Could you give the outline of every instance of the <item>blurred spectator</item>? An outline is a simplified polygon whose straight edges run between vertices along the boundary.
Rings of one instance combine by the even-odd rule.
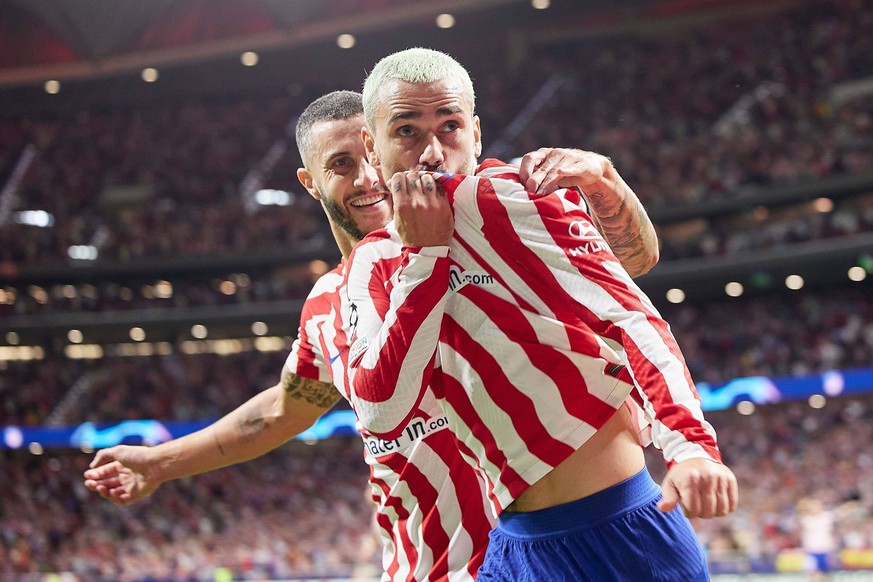
[[[118,508],[85,490],[80,477],[91,457],[82,453],[49,453],[38,458],[22,452],[0,452],[5,473],[0,488],[0,576],[33,572],[72,572],[82,581],[214,580],[218,567],[228,568],[234,579],[287,578],[291,576],[346,576],[363,571],[373,576],[378,572],[378,540],[372,523],[372,505],[365,496],[366,472],[359,439],[336,438],[310,446],[295,441],[268,456],[240,466],[169,484],[151,499],[126,508]]]
[[[564,79],[563,85],[517,137],[509,137],[506,158],[546,145],[583,147],[610,155],[648,206],[731,197],[749,186],[775,186],[868,171],[873,165],[873,97],[837,103],[831,92],[840,83],[873,74],[873,40],[864,32],[873,28],[873,5],[869,1],[841,0],[825,4],[808,2],[759,18],[739,15],[730,27],[720,22],[677,31],[674,37],[627,36],[570,41],[530,50],[527,66],[494,65],[480,75],[485,145],[503,141],[502,133],[551,73]],[[0,265],[35,265],[68,261],[70,245],[94,245],[100,260],[128,262],[143,257],[237,253],[316,246],[323,242],[324,226],[309,196],[299,191],[292,172],[299,164],[292,143],[265,173],[264,187],[292,192],[292,206],[246,213],[239,191],[245,175],[256,168],[273,145],[285,141],[285,127],[310,95],[293,97],[230,98],[192,103],[142,103],[126,108],[90,110],[0,123],[0,176],[8,174],[26,143],[36,143],[40,152],[21,185],[19,209],[47,210],[56,220],[52,228],[9,224],[0,230]],[[726,231],[714,245],[724,252],[872,229],[869,212],[853,221],[836,215],[825,224],[775,224],[763,238],[736,240]]]
[[[62,420],[65,425],[87,421],[104,422],[142,418],[189,419],[216,418],[245,400],[249,395],[276,383],[285,353],[245,352],[228,356],[185,354],[178,351],[174,355],[146,357],[107,356],[98,360],[71,360],[50,353],[43,361],[11,361],[1,364],[0,389],[0,424],[43,424],[69,388],[82,378],[89,383],[77,407],[70,408]],[[795,292],[788,291],[714,301],[706,304],[685,303],[658,308],[670,324],[696,382],[717,383],[748,376],[792,376],[843,368],[869,367],[873,361],[873,295],[863,282],[845,289]]]

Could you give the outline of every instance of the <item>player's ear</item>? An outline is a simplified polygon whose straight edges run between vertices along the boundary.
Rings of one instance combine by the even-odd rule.
[[[475,155],[477,159],[480,155],[481,157],[482,148],[480,120],[477,115],[473,115],[473,127],[475,143]]]
[[[313,198],[320,201],[321,197],[320,193],[315,186],[311,173],[306,168],[302,167],[297,169],[297,177],[302,186],[308,191]]]
[[[375,168],[379,169],[380,163],[378,157],[375,151],[375,146],[373,137],[366,126],[363,126],[361,132],[362,141],[363,141],[369,164]]]

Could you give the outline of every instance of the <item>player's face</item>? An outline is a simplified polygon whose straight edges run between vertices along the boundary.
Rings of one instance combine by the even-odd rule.
[[[359,240],[371,232],[385,226],[392,217],[392,198],[382,185],[377,172],[368,162],[361,136],[361,130],[364,124],[363,115],[351,118],[320,123],[313,127],[311,137],[312,151],[306,168],[298,171],[298,178],[311,194],[321,202],[332,221],[353,238]]]
[[[435,170],[453,173],[471,174],[475,172],[478,157],[481,153],[481,136],[478,116],[473,115],[471,105],[462,93],[460,83],[451,79],[436,82],[415,84],[393,79],[380,87],[374,128],[364,130],[364,140],[371,161],[385,179],[390,178],[394,173],[409,170]]]

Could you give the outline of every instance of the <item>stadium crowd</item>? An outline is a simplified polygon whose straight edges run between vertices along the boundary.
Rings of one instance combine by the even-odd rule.
[[[630,184],[645,184],[646,204],[700,201],[735,196],[743,187],[797,182],[838,174],[869,171],[873,157],[871,97],[845,103],[833,100],[833,90],[842,83],[873,75],[873,40],[863,32],[873,25],[873,4],[849,0],[825,3],[806,3],[779,14],[720,21],[696,28],[692,34],[653,35],[653,39],[606,42],[599,39],[563,43],[549,53],[547,63],[567,80],[557,94],[527,126],[513,145],[521,152],[545,144],[581,144],[611,156]]]
[[[726,452],[726,461],[736,473],[743,499],[737,512],[723,520],[696,520],[695,527],[710,556],[710,561],[739,561],[742,567],[772,568],[780,552],[802,548],[799,505],[804,498],[816,498],[837,517],[833,533],[836,541],[834,567],[842,550],[873,550],[873,458],[869,444],[873,442],[873,396],[863,396],[830,400],[824,408],[816,409],[803,402],[758,407],[753,415],[743,416],[733,411],[710,413],[709,418],[717,428],[722,449]]]
[[[51,417],[53,423],[61,425],[76,425],[84,422],[111,423],[127,420],[150,419],[185,421],[217,418],[242,403],[257,392],[276,384],[287,352],[281,351],[272,353],[248,352],[232,355],[174,353],[170,355],[145,357],[107,357],[97,360],[74,360],[58,355],[39,360],[6,362],[0,381],[0,395],[4,407],[0,414],[0,426],[11,425],[35,426],[45,424]],[[75,401],[75,406],[63,407],[63,414],[51,415],[68,391],[80,380],[88,384]]]
[[[0,316],[24,316],[57,313],[146,310],[198,306],[215,306],[298,299],[305,299],[315,278],[314,274],[326,271],[326,265],[319,261],[314,268],[307,264],[290,265],[256,273],[218,273],[173,275],[160,278],[153,275],[106,280],[93,280],[88,282],[8,285],[0,287]]]
[[[82,582],[193,581],[221,579],[219,570],[224,570],[235,579],[278,579],[293,576],[349,576],[356,573],[376,577],[379,553],[370,504],[366,497],[367,472],[361,456],[359,439],[337,438],[311,446],[295,441],[268,456],[240,466],[166,484],[153,497],[125,509],[97,500],[82,484],[81,476],[92,456],[81,452],[49,452],[42,457],[19,451],[0,451],[4,472],[0,492],[0,580],[39,580],[38,572],[69,572]]]
[[[568,42],[532,48],[528,63],[536,62],[537,78],[522,64],[514,74],[507,66],[493,66],[477,75],[486,144],[503,142],[506,158],[546,145],[583,147],[610,155],[648,207],[734,196],[749,186],[778,186],[831,176],[865,173],[873,166],[873,101],[868,97],[846,102],[833,99],[833,90],[838,84],[873,74],[873,40],[860,32],[873,27],[873,5],[868,1],[842,0],[825,4],[806,3],[784,12],[726,27],[719,21],[670,38],[641,36]],[[237,97],[176,103],[151,103],[0,119],[0,175],[8,175],[29,143],[38,151],[20,186],[18,209],[47,211],[55,220],[51,228],[11,224],[0,231],[0,265],[5,272],[32,265],[68,262],[70,245],[93,245],[101,260],[128,262],[139,258],[311,248],[325,242],[320,212],[306,194],[292,195],[292,211],[276,213],[268,207],[248,210],[239,193],[248,173],[259,166],[276,141],[284,142],[288,121],[323,88],[312,86],[305,94],[255,98]],[[807,237],[812,238],[871,228],[869,199],[864,214],[851,221],[840,215],[808,225],[788,223],[775,226],[759,239],[747,238],[746,244],[755,247]],[[560,89],[517,135],[506,139],[502,134],[550,70],[564,79]],[[262,187],[300,193],[292,171],[299,165],[292,143],[263,174]],[[720,233],[721,247],[740,250],[729,233]],[[607,77],[610,83],[590,83]]]
[[[180,420],[218,417],[259,390],[277,383],[285,352],[245,352],[233,355],[187,354],[177,351],[170,355],[146,357],[108,356],[98,360],[72,360],[50,351],[43,360],[5,362],[0,382],[0,426],[9,424],[42,425],[73,384],[85,377],[91,387],[81,395],[78,405],[68,409],[62,423],[103,422],[149,418]],[[831,289],[822,291],[784,292],[698,303],[659,306],[680,344],[695,380],[714,384],[747,376],[793,376],[839,369],[869,367],[873,361],[873,295],[868,284],[860,283],[836,293]]]
[[[365,497],[366,470],[358,439],[338,437],[310,446],[296,441],[258,461],[165,485],[147,501],[123,509],[97,499],[82,487],[81,474],[91,456],[83,453],[48,451],[39,457],[23,451],[2,452],[5,477],[0,484],[0,580],[29,572],[73,572],[81,580],[213,580],[217,568],[226,568],[238,579],[316,575],[373,575],[378,560],[370,504]],[[873,443],[873,396],[833,398],[820,410],[799,402],[762,406],[749,416],[730,410],[709,413],[728,461],[740,481],[742,500],[739,510],[728,517],[694,522],[715,570],[753,568],[771,571],[780,555],[800,547],[800,532],[796,505],[802,497],[817,496],[830,508],[841,509],[835,532],[839,550],[873,550],[873,457],[865,443]],[[648,463],[657,479],[665,473],[663,462],[655,451],[648,450]]]
[[[838,0],[798,5],[779,16],[730,26],[709,23],[669,39],[659,35],[569,41],[533,50],[536,74],[523,64],[476,73],[486,146],[506,139],[507,157],[545,145],[574,145],[609,154],[649,208],[726,198],[750,188],[781,188],[820,179],[866,173],[873,167],[873,99],[840,102],[834,90],[841,84],[873,73],[873,1]],[[7,177],[29,143],[38,151],[19,188],[17,209],[46,210],[55,220],[50,228],[13,223],[0,227],[0,278],[15,274],[19,268],[67,264],[70,245],[94,245],[101,261],[132,263],[138,259],[322,248],[328,236],[319,207],[305,194],[292,196],[290,208],[246,208],[239,187],[274,144],[284,141],[287,123],[322,87],[310,94],[161,103],[9,118],[0,114],[0,176]],[[120,509],[89,494],[80,482],[90,454],[51,450],[38,457],[26,451],[0,451],[4,476],[0,481],[0,580],[43,571],[73,572],[80,580],[214,580],[219,566],[241,579],[377,572],[377,548],[359,440],[339,438],[315,444],[292,443],[256,462],[169,484],[146,502]],[[820,410],[799,402],[762,406],[747,416],[731,410],[710,413],[727,461],[741,482],[741,508],[729,517],[694,523],[712,561],[772,564],[783,551],[800,547],[797,500],[813,495],[841,513],[836,527],[840,549],[873,549],[873,397],[832,399]],[[0,362],[0,426],[105,422],[146,418],[181,420],[215,418],[276,381],[285,353],[192,354],[72,360],[50,350],[42,360]],[[838,289],[775,293],[709,302],[658,306],[673,329],[696,380],[716,383],[736,377],[794,375],[871,365],[873,361],[873,296],[866,282]],[[173,280],[170,297],[147,276],[44,286],[0,282],[0,317],[76,311],[92,312],[301,299],[309,289],[311,273],[291,272],[266,278],[229,273]],[[716,217],[692,233],[662,227],[662,261],[749,251],[873,231],[873,195],[862,193],[836,199],[831,212],[810,212],[807,207],[771,211],[768,216]],[[538,87],[537,81],[560,78],[560,88],[517,136],[502,133]],[[263,179],[262,187],[301,193],[292,172],[299,164],[292,143]],[[71,387],[84,380],[88,388],[52,417]],[[663,474],[663,463],[649,450],[653,473]]]

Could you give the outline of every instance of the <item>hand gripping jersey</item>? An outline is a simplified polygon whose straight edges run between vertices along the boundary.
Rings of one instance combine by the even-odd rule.
[[[366,238],[353,252],[347,274],[348,298],[357,315],[356,325],[345,328],[351,336],[349,375],[352,406],[366,429],[387,439],[397,436],[414,413],[430,384],[466,454],[487,477],[491,501],[498,513],[590,438],[631,394],[646,415],[653,439],[669,464],[696,457],[720,459],[713,428],[703,419],[698,397],[683,358],[667,324],[621,266],[593,225],[578,194],[571,191],[547,195],[525,193],[513,168],[488,160],[475,176],[439,176],[454,211],[455,233],[448,247],[404,248],[392,224]]]
[[[364,455],[369,466],[371,495],[377,507],[377,519],[383,550],[383,581],[471,581],[484,559],[488,534],[496,520],[484,494],[484,481],[461,456],[456,440],[447,427],[447,419],[432,395],[426,395],[396,436],[384,440],[369,433],[358,423],[358,428],[364,440]],[[355,313],[342,309],[344,293],[342,283],[344,278],[341,265],[319,279],[304,304],[298,337],[285,364],[286,370],[304,377],[333,383],[347,399],[345,368],[348,354],[340,313],[355,318]]]

